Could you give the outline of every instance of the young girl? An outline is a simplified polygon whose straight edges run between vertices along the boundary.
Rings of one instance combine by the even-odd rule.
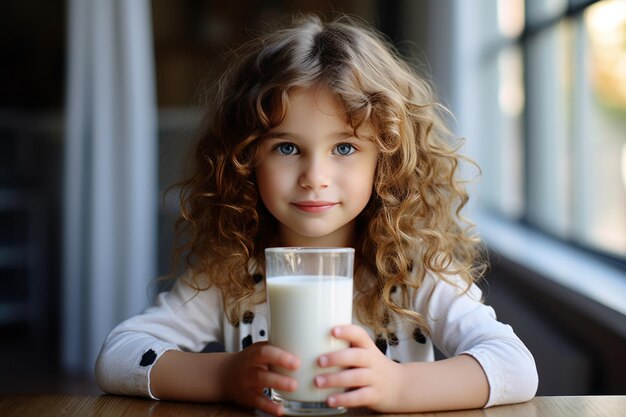
[[[264,248],[275,246],[355,247],[356,251],[354,324],[333,328],[332,336],[348,341],[351,347],[318,357],[320,367],[342,366],[343,371],[314,378],[317,387],[343,387],[347,389],[326,399],[331,407],[367,407],[382,412],[410,412],[481,407],[528,400],[536,393],[537,375],[533,357],[509,326],[497,322],[493,310],[481,303],[481,292],[473,283],[483,272],[478,242],[459,214],[469,198],[456,177],[460,156],[449,142],[441,105],[437,104],[429,87],[376,31],[346,17],[325,24],[316,16],[300,17],[290,26],[257,39],[234,52],[235,61],[218,82],[205,129],[196,150],[194,175],[182,184],[180,230],[186,241],[188,272],[179,278],[171,291],[159,295],[155,306],[117,326],[105,341],[96,365],[98,381],[104,392],[188,401],[230,401],[280,416],[282,408],[264,395],[264,389],[295,390],[297,381],[270,371],[270,365],[293,370],[299,367],[299,358],[268,344],[264,278]],[[220,342],[226,348],[224,353],[200,353],[209,342]],[[447,359],[434,362],[433,346],[437,346]]]

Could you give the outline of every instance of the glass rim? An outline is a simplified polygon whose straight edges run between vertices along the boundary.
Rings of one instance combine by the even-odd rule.
[[[271,247],[265,249],[265,253],[290,253],[294,252],[301,253],[354,253],[356,249],[347,247]]]

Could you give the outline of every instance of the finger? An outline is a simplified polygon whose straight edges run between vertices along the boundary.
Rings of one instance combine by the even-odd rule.
[[[317,362],[319,366],[323,368],[335,366],[348,367],[367,367],[372,363],[371,354],[368,349],[358,348],[350,348],[324,354],[319,356]]]
[[[367,386],[373,384],[373,371],[369,368],[356,368],[346,370],[336,373],[329,373],[316,376],[314,380],[315,384],[318,388],[341,387],[350,388]]]
[[[338,394],[331,395],[327,400],[327,404],[331,407],[345,407],[347,408],[363,406],[368,406],[377,402],[376,393],[373,387],[368,386],[359,389]]]
[[[297,388],[297,380],[293,378],[269,371],[265,371],[261,370],[257,376],[260,386],[286,391],[295,391]]]
[[[346,325],[342,326],[337,326],[332,329],[332,335],[337,338],[348,341],[353,347],[357,347],[368,348],[374,345],[374,343],[365,330],[359,326],[355,325]]]
[[[265,343],[260,344],[254,355],[255,362],[260,365],[273,365],[292,370],[296,370],[300,364],[300,360],[294,355],[277,347],[263,342]]]
[[[257,395],[253,400],[253,407],[262,411],[273,415],[280,416],[284,414],[283,406],[274,402],[266,396],[262,395]]]

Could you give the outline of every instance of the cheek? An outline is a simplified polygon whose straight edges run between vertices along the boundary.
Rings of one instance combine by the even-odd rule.
[[[349,182],[345,184],[345,189],[351,190],[352,197],[358,205],[363,206],[367,204],[373,192],[374,174],[373,170],[367,172],[360,175],[354,175],[343,177]]]
[[[357,186],[358,186],[359,194],[359,200],[361,201],[361,205],[365,205],[369,200],[373,192],[373,185],[372,181],[365,180],[361,180]]]
[[[375,178],[376,178],[377,164],[377,160],[376,159],[372,160],[367,160],[367,168],[363,171],[363,175],[359,178],[363,188],[369,189],[370,194],[373,191]]]
[[[271,186],[269,186],[267,176],[263,170],[264,169],[257,169],[256,174],[256,179],[259,195],[264,204],[266,205],[267,195],[271,190]]]
[[[281,182],[281,176],[261,166],[256,170],[257,184],[260,197],[267,208],[272,209],[273,203],[280,194],[282,189],[284,186]]]

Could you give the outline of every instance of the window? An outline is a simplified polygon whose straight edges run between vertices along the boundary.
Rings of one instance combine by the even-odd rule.
[[[481,93],[480,130],[483,143],[479,156],[484,175],[480,196],[482,207],[511,219],[520,221],[553,236],[626,266],[626,0],[581,1],[574,0],[501,0],[497,4],[497,16],[484,15],[481,19],[492,22],[481,27],[485,47],[481,54],[481,86],[486,86]]]

